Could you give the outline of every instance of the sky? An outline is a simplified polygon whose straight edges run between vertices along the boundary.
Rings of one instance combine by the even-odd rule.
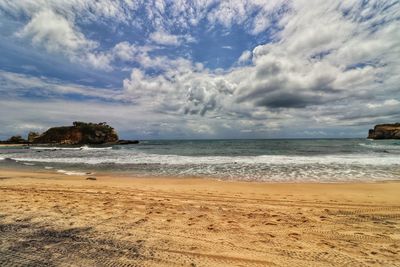
[[[396,0],[223,0],[174,0],[0,0],[0,138],[4,139],[16,134],[26,135],[29,131],[43,131],[52,126],[69,125],[74,121],[107,122],[117,130],[122,138],[143,139],[266,138],[301,138],[364,137],[374,124],[400,122],[400,2]]]

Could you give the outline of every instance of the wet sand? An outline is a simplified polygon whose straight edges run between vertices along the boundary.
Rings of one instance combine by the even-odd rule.
[[[86,180],[86,176],[69,176],[47,172],[27,172],[12,170],[0,170],[0,266],[109,266],[400,266],[400,183],[393,182],[354,184],[279,184],[232,182],[203,179],[191,179],[113,177],[108,174],[96,175],[96,180]]]

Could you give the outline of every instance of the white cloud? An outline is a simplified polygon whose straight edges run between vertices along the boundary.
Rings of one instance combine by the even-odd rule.
[[[29,17],[32,17],[36,14],[44,10],[51,10],[56,13],[61,15],[71,21],[81,20],[84,21],[96,21],[104,19],[108,19],[119,22],[125,23],[131,19],[132,12],[138,9],[140,1],[132,0],[119,0],[115,1],[101,0],[94,1],[90,0],[37,0],[33,1],[31,0],[9,1],[0,1],[0,8],[13,16],[17,17],[21,15]]]
[[[125,61],[129,61],[134,60],[137,50],[136,46],[132,45],[128,42],[124,41],[126,42],[121,42],[115,45],[113,49],[113,51],[115,58]]]
[[[16,36],[32,40],[32,43],[37,46],[42,46],[49,52],[63,54],[69,58],[74,62],[79,62],[83,64],[87,64],[95,68],[106,70],[110,70],[111,69],[109,56],[104,53],[94,51],[99,45],[97,42],[87,39],[84,35],[73,23],[62,16],[50,10],[43,10],[33,15],[30,21],[21,30],[16,33]]]
[[[237,0],[227,0],[225,1],[217,1],[215,7],[208,12],[207,18],[212,24],[217,23],[229,28],[235,25],[244,25],[248,32],[255,35],[262,33],[271,25],[271,22],[279,11],[284,7],[287,1],[283,0],[274,0],[270,1],[260,0],[249,0],[245,1]]]
[[[271,24],[271,19],[267,13],[259,12],[257,15],[254,19],[251,32],[254,36],[255,35],[259,34],[265,31]]]
[[[246,1],[228,0],[230,1],[223,1],[218,4],[218,7],[211,11],[208,15],[208,19],[212,22],[218,22],[226,27],[230,27],[234,23],[240,24],[244,22],[243,21],[247,19],[248,12],[249,6]]]
[[[280,23],[283,27],[276,42],[256,47],[253,52],[245,51],[238,61],[243,62],[253,57],[252,66],[238,67],[222,73],[206,69],[195,69],[193,64],[187,64],[179,69],[175,68],[168,68],[160,75],[150,76],[139,70],[134,70],[131,77],[123,82],[126,93],[135,95],[141,101],[150,101],[156,110],[178,114],[199,115],[211,118],[222,116],[226,119],[243,118],[261,129],[266,126],[256,124],[261,120],[267,120],[269,125],[293,127],[311,123],[324,126],[369,123],[374,120],[394,118],[400,119],[400,115],[393,101],[385,102],[390,92],[395,93],[389,97],[400,97],[395,81],[399,81],[400,77],[398,73],[400,63],[398,58],[400,43],[398,36],[400,25],[384,7],[360,21],[353,16],[354,13],[370,10],[376,3],[370,3],[360,7],[356,1],[353,5],[347,3],[342,5],[334,1],[294,1],[291,11],[282,17]],[[388,106],[376,112],[363,108],[363,101],[373,101]],[[376,24],[377,18],[388,22]],[[363,118],[361,114],[368,114],[368,119]],[[353,50],[352,55],[343,56]],[[344,8],[349,13],[345,16]],[[240,6],[237,12],[242,12]]]
[[[16,34],[20,37],[27,37],[31,38],[33,43],[45,46],[45,48],[51,52],[64,52],[70,54],[74,54],[80,50],[90,50],[94,48],[98,45],[97,43],[86,39],[82,33],[77,29],[67,20],[63,17],[54,13],[52,10],[44,10],[34,15],[28,24]]]
[[[97,1],[85,0],[56,1],[50,0],[38,0],[36,1],[25,0],[21,1],[0,1],[0,10],[6,14],[18,18],[24,17],[28,18],[27,24],[17,31],[15,35],[23,39],[31,40],[33,45],[43,47],[49,52],[55,54],[61,54],[70,59],[70,61],[106,71],[112,70],[111,62],[113,58],[110,51],[103,51],[100,47],[100,43],[89,38],[82,32],[78,24],[85,25],[93,22],[100,23],[106,20],[110,20],[109,24],[116,23],[122,23],[126,24],[132,22],[132,15],[135,10],[139,8],[139,1],[133,0],[121,0],[115,1],[101,0]]]
[[[353,125],[372,124],[375,120],[400,120],[399,105],[400,93],[398,87],[400,79],[400,39],[399,4],[395,1],[372,0],[367,2],[357,1],[319,0],[267,1],[259,0],[249,1],[175,1],[166,5],[164,1],[140,3],[129,0],[108,2],[50,1],[26,1],[0,2],[1,9],[6,5],[9,13],[26,14],[28,21],[18,34],[53,53],[63,53],[74,61],[105,69],[119,61],[135,63],[135,67],[123,82],[123,91],[118,91],[61,84],[57,81],[7,73],[0,73],[5,88],[12,88],[17,93],[11,97],[20,97],[30,86],[43,95],[63,95],[71,92],[102,100],[123,101],[132,105],[115,110],[126,116],[129,109],[145,113],[148,119],[167,125],[168,129],[176,128],[193,133],[222,134],[235,129],[239,132],[277,132],[283,128],[300,129],[306,125],[312,125],[316,128]],[[156,44],[174,46],[195,41],[190,34],[190,28],[204,22],[208,28],[219,26],[227,28],[238,26],[250,34],[261,36],[268,30],[273,30],[273,35],[269,35],[269,43],[259,45],[251,51],[244,51],[233,68],[226,70],[212,70],[182,57],[152,53],[164,46],[139,45],[123,42],[106,51],[101,50],[98,43],[84,35],[79,25],[98,18],[134,25],[148,25],[151,41]],[[145,18],[138,18],[120,8],[125,5],[131,10],[146,6]],[[156,132],[159,125],[146,127],[143,131]],[[163,29],[181,34],[175,36]],[[77,15],[87,14],[86,19]]]
[[[250,59],[251,61],[252,53],[252,52],[247,50],[243,52],[239,58],[238,61],[239,64],[242,64],[249,61]]]
[[[114,27],[121,23],[132,25],[133,29],[147,25],[153,28],[153,32],[149,36],[152,41],[157,44],[171,46],[178,46],[184,43],[192,43],[197,41],[188,30],[190,26],[196,26],[199,22],[208,17],[210,23],[220,23],[228,28],[234,24],[247,23],[253,12],[263,13],[267,15],[275,10],[276,3],[260,1],[231,1],[217,2],[213,0],[183,1],[175,1],[168,4],[162,0],[146,3],[134,0],[123,0],[113,1],[101,0],[97,1],[85,0],[58,1],[50,0],[40,0],[34,1],[24,0],[22,1],[0,1],[0,9],[6,14],[18,18],[24,17],[28,18],[28,23],[18,31],[17,35],[31,41],[35,45],[44,47],[47,51],[64,55],[74,62],[105,70],[112,70],[112,51],[104,51],[100,46],[100,40],[96,41],[89,38],[84,34],[79,26],[95,23],[100,23],[104,22]],[[173,35],[164,29],[178,29],[187,31],[179,35]],[[142,11],[143,6],[148,14],[139,17],[136,12]],[[257,15],[257,21],[266,16]],[[252,30],[260,32],[259,25]],[[253,25],[258,25],[262,22],[254,22]]]
[[[150,34],[149,38],[153,41],[158,44],[165,45],[171,45],[176,46],[180,44],[180,42],[178,36],[170,34],[166,32],[162,31],[158,31]]]
[[[127,100],[122,94],[122,93],[115,89],[109,89],[85,86],[71,83],[66,83],[59,80],[14,73],[0,70],[0,92],[4,97],[8,96],[13,97],[21,97],[27,94],[33,94],[44,97],[53,98],[72,94],[99,99],[113,101],[120,100],[118,101]]]

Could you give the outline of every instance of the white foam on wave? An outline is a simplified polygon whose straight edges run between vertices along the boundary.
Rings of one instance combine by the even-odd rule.
[[[284,165],[318,164],[363,165],[383,166],[390,165],[400,165],[400,160],[398,156],[392,155],[385,156],[381,155],[364,154],[342,155],[316,156],[292,156],[274,155],[252,156],[236,156],[232,157],[226,156],[190,156],[168,155],[164,155],[140,153],[128,153],[130,154],[117,155],[119,154],[104,155],[100,157],[62,157],[55,158],[51,157],[25,158],[12,158],[16,160],[32,162],[65,163],[76,163],[96,165],[97,164],[161,164],[170,165],[205,164],[209,165],[228,164],[261,164]]]
[[[400,150],[400,145],[396,144],[389,144],[372,142],[368,144],[366,143],[359,143],[359,145],[363,147],[375,149],[388,150]]]
[[[61,173],[67,175],[72,175],[83,176],[87,174],[84,172],[68,171],[62,170],[57,170],[58,173]]]
[[[30,149],[35,150],[48,150],[52,151],[61,150],[67,150],[65,151],[72,150],[78,150],[76,151],[85,150],[109,150],[113,148],[111,147],[91,147],[84,145],[86,146],[76,147],[30,147]]]
[[[276,182],[288,182],[305,181],[314,182],[369,181],[392,179],[399,179],[400,167],[400,158],[394,154],[378,154],[374,153],[368,154],[337,155],[315,156],[292,156],[274,155],[252,156],[185,156],[150,154],[132,150],[126,151],[113,150],[106,153],[91,153],[83,152],[77,157],[74,153],[70,153],[65,156],[52,157],[54,153],[33,153],[30,158],[20,158],[15,155],[12,159],[27,162],[39,162],[100,165],[105,164],[121,164],[121,166],[110,167],[124,170],[125,164],[127,169],[142,170],[150,175],[179,175],[184,176],[191,175],[220,177],[224,179],[265,181]],[[66,175],[89,175],[89,173],[78,171],[56,170]],[[131,164],[138,166],[129,166]]]
[[[109,150],[113,148],[111,147],[91,147],[84,145],[86,146],[82,146],[81,149],[82,150]]]
[[[28,149],[35,150],[52,150],[50,151],[57,150],[83,150],[79,147],[73,147],[75,148],[69,147],[31,147]]]

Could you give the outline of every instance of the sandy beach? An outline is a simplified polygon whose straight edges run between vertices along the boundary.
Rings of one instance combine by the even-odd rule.
[[[97,180],[86,180],[87,176],[69,176],[47,172],[31,172],[6,169],[0,171],[0,266],[7,266],[328,266],[400,266],[400,182],[330,184],[282,184],[233,182],[205,179],[139,178],[96,174]]]

